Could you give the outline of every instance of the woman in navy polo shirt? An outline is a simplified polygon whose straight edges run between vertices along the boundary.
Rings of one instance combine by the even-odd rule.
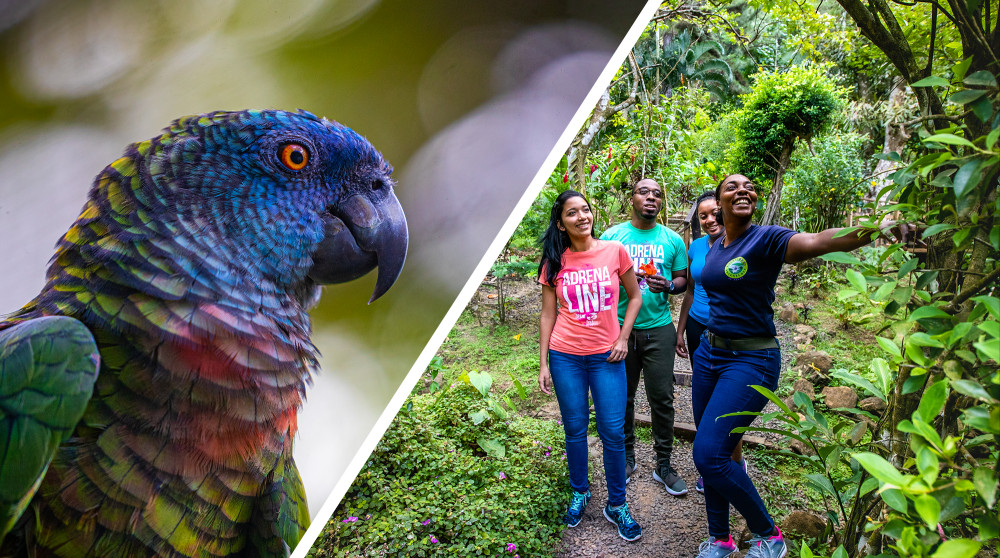
[[[733,428],[749,426],[754,416],[721,416],[742,411],[760,412],[768,400],[749,386],[761,385],[773,390],[777,387],[780,368],[780,355],[773,318],[774,285],[783,263],[795,263],[830,252],[852,250],[870,242],[872,229],[834,238],[837,228],[815,233],[800,233],[783,227],[754,225],[751,218],[758,202],[755,187],[746,176],[729,175],[717,186],[716,193],[725,231],[708,251],[702,273],[702,283],[709,298],[710,314],[706,333],[695,353],[692,395],[697,430],[693,450],[695,464],[704,480],[705,498],[710,538],[701,545],[698,558],[723,558],[736,550],[729,529],[729,509],[730,503],[743,515],[753,536],[747,558],[781,558],[788,552],[781,533],[772,520],[754,485],[742,467],[729,458],[742,435],[732,433]]]

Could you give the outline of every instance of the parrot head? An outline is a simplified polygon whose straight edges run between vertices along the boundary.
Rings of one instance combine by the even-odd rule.
[[[187,232],[185,241],[209,249],[234,268],[293,292],[307,292],[306,299],[318,296],[317,285],[351,281],[378,267],[378,278],[370,303],[390,289],[403,267],[409,238],[404,213],[393,191],[392,168],[366,139],[344,125],[304,112],[268,111],[218,112],[178,119],[158,137],[132,146],[148,163],[145,168],[126,165],[125,173],[148,174],[142,181],[149,193],[134,192],[139,197],[155,196],[161,202],[170,233]]]

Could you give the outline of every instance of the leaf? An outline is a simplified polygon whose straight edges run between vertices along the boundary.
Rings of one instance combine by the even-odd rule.
[[[882,400],[886,402],[886,397],[885,393],[864,377],[844,370],[837,370],[830,373],[831,377],[837,378],[861,388]]]
[[[949,145],[957,145],[975,148],[974,144],[964,138],[951,134],[936,134],[922,140],[925,143],[929,143],[934,142]]]
[[[851,289],[842,289],[838,291],[837,300],[842,302],[843,301],[851,298],[856,296],[860,294],[859,290]]]
[[[993,296],[988,296],[984,295],[982,296],[977,296],[972,298],[972,300],[986,308],[989,313],[996,319],[1000,320],[1000,298]]]
[[[880,337],[876,337],[876,340],[879,346],[886,352],[898,359],[902,359],[902,354],[900,348],[891,340]]]
[[[867,282],[864,276],[856,270],[848,268],[846,272],[846,277],[850,284],[855,287],[858,291],[863,293],[867,291]]]
[[[977,555],[983,543],[977,541],[966,539],[950,539],[941,543],[941,544],[930,557],[932,558],[971,558]]]
[[[469,415],[472,420],[474,425],[478,425],[486,421],[489,417],[489,413],[484,410],[477,410],[475,411],[470,411]]]
[[[477,438],[477,443],[484,452],[491,457],[498,458],[503,458],[505,455],[505,445],[498,439],[488,439],[484,437]]]
[[[845,252],[831,252],[818,257],[824,261],[854,265],[862,265],[861,261],[855,257]]]
[[[871,299],[877,301],[881,301],[886,299],[889,295],[897,286],[897,282],[893,280],[883,284],[873,293],[871,295]]]
[[[995,77],[989,72],[984,70],[980,70],[966,77],[962,82],[966,85],[976,87],[982,87],[997,88],[998,86]]]
[[[937,223],[926,228],[922,233],[921,238],[927,238],[946,230],[957,228],[957,225],[949,223]]]
[[[987,403],[996,404],[997,400],[991,396],[979,382],[973,380],[961,379],[950,382],[952,387],[958,392],[973,398],[979,399]]]
[[[933,281],[938,277],[939,271],[928,271],[920,274],[914,286],[917,289],[923,290]]]
[[[754,389],[763,395],[777,406],[788,415],[793,415],[797,416],[797,414],[791,411],[788,406],[769,389],[765,387],[757,385],[751,385],[750,387]]]
[[[848,440],[855,446],[861,443],[864,436],[867,431],[867,423],[863,420],[857,422],[848,435]]]
[[[950,320],[952,316],[935,306],[924,306],[913,311],[910,316],[910,320],[933,319],[943,319]]]
[[[920,262],[917,258],[911,258],[902,264],[899,269],[897,273],[897,278],[901,278],[916,269]],[[907,295],[907,299],[910,297]]]
[[[983,97],[971,103],[972,112],[984,123],[989,121],[993,113],[993,107],[989,97]]]
[[[470,384],[478,390],[484,398],[486,397],[492,384],[493,379],[489,373],[474,371],[468,371],[467,376]]]
[[[916,456],[917,468],[921,475],[928,484],[933,484],[937,478],[939,473],[939,462],[937,457],[928,447],[924,446],[919,449]]]
[[[915,332],[907,338],[906,343],[918,347],[925,347],[944,348],[943,342],[937,339],[933,338],[925,332]]]
[[[893,385],[893,378],[888,366],[888,362],[881,358],[875,358],[869,368],[876,376],[879,381],[882,392],[887,395],[892,391]]]
[[[984,360],[992,360],[996,362],[1000,362],[1000,344],[994,339],[989,341],[978,341],[972,344],[982,355]]]
[[[942,379],[932,384],[926,388],[922,396],[915,415],[918,415],[926,423],[931,424],[939,414],[948,396],[948,379]]]
[[[936,76],[929,76],[911,84],[910,83],[911,87],[931,87],[935,86],[942,87],[946,87],[950,86],[950,82],[943,78]]]
[[[858,496],[863,496],[878,488],[879,483],[877,479],[870,477],[869,476],[862,484],[859,490]]]
[[[852,457],[874,477],[880,480],[882,483],[900,487],[904,486],[906,483],[905,477],[891,464],[879,455],[867,452],[852,453]]]
[[[975,469],[973,476],[973,484],[986,505],[991,510],[996,502],[997,487],[998,480],[995,472],[988,468],[980,467]]]
[[[938,524],[940,516],[940,504],[934,497],[927,494],[923,494],[914,499],[914,505],[918,514],[928,527],[932,529],[936,528]]]
[[[955,93],[949,97],[948,101],[954,104],[965,105],[977,100],[984,96],[987,92],[984,90],[976,90],[962,90]]]
[[[893,488],[881,491],[881,497],[885,503],[895,510],[903,514],[907,513],[908,507],[908,502],[901,490]]]
[[[970,56],[960,62],[956,64],[952,67],[955,79],[960,80],[964,79],[966,73],[971,65],[972,61],[972,57]]]
[[[953,182],[956,198],[960,199],[965,197],[977,187],[983,175],[979,170],[983,160],[979,158],[974,158],[963,164],[954,175]]]

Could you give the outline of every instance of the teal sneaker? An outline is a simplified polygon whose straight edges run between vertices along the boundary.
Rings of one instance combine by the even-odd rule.
[[[773,536],[763,536],[755,535],[750,541],[750,548],[746,554],[746,558],[783,558],[787,553],[787,547],[783,539],[783,536],[779,528],[774,527],[778,534]]]
[[[699,547],[699,551],[695,558],[724,558],[732,554],[736,551],[736,546],[730,534],[727,541],[718,540],[714,537],[710,537],[707,541],[702,542]]]
[[[604,508],[603,513],[606,519],[617,526],[619,536],[627,541],[633,541],[638,540],[641,536],[641,528],[634,520],[631,516],[627,503],[614,510],[609,504]]]
[[[563,518],[563,522],[570,527],[574,527],[578,525],[582,519],[585,508],[591,496],[589,489],[586,493],[582,493],[573,491],[572,499]]]
[[[667,462],[653,472],[653,480],[663,484],[667,492],[674,496],[682,496],[688,493],[688,489],[685,482]]]

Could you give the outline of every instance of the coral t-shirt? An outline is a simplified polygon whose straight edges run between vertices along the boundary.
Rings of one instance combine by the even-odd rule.
[[[558,313],[550,339],[549,349],[576,355],[600,354],[609,351],[621,332],[617,312],[619,294],[620,276],[632,268],[632,261],[623,245],[618,242],[598,240],[593,248],[584,252],[573,252],[567,249],[561,257],[562,268],[557,275],[554,287],[558,303]],[[544,267],[539,282],[547,286]]]

